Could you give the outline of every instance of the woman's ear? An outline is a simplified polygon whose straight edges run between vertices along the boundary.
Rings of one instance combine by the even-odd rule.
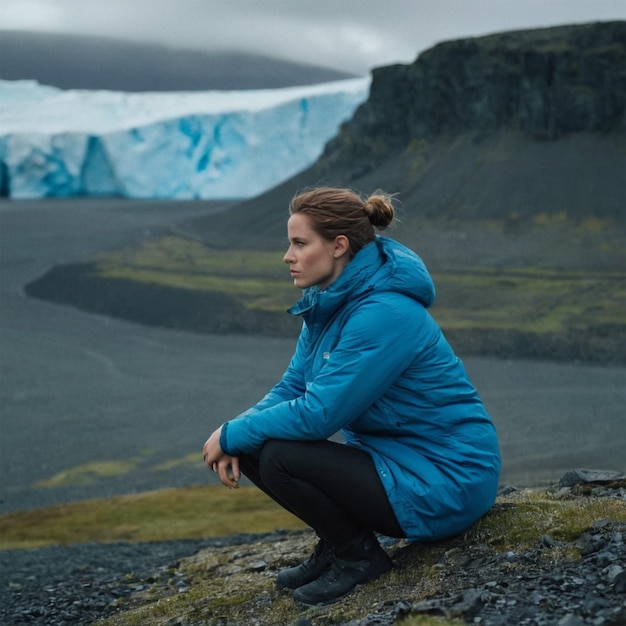
[[[344,235],[340,235],[335,238],[334,258],[339,258],[343,257],[347,253],[349,253],[350,247],[350,243],[348,237]]]

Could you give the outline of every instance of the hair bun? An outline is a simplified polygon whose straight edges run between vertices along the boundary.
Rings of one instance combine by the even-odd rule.
[[[391,196],[382,192],[374,192],[364,203],[364,209],[368,216],[370,223],[375,227],[379,229],[384,229],[390,225],[394,218],[394,210]]]

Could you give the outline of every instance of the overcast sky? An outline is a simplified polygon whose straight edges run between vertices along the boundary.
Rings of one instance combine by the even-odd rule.
[[[0,0],[0,29],[31,30],[121,37],[135,41],[160,42],[176,48],[242,50],[364,74],[374,67],[397,62],[411,63],[420,52],[441,41],[510,30],[626,18],[626,2],[622,0]]]

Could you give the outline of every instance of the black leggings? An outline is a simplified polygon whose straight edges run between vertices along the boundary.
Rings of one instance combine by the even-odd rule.
[[[319,536],[335,546],[343,546],[365,529],[396,537],[405,536],[394,514],[372,459],[368,453],[346,445],[330,441],[295,441],[269,440],[264,445],[258,458],[246,455],[239,456],[240,470],[256,485],[274,500],[314,529]]]

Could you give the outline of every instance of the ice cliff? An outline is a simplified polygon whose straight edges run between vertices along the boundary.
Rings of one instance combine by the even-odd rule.
[[[117,195],[132,198],[226,199],[250,197],[270,188],[307,167],[319,157],[325,145],[368,96],[370,78],[358,78],[310,86],[266,90],[151,93],[132,93],[105,91],[60,90],[30,81],[0,81],[0,195],[18,198],[88,195]]]

